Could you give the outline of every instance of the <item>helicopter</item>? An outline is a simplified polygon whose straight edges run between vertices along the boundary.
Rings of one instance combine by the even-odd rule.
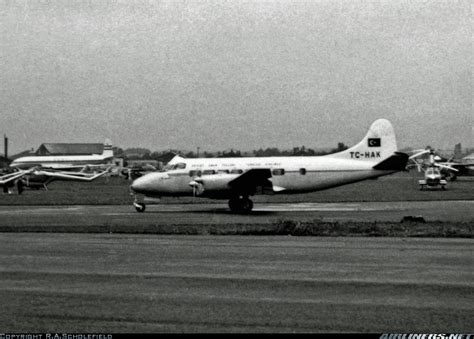
[[[424,179],[417,180],[420,186],[420,190],[423,190],[428,187],[433,188],[440,186],[442,190],[446,190],[447,181],[445,173],[442,172],[441,169],[446,169],[455,172],[459,170],[451,166],[445,164],[437,163],[436,161],[441,159],[435,153],[433,149],[429,148],[416,153],[410,156],[408,160],[413,163],[407,167],[409,168],[415,166],[418,168],[418,172],[424,171]],[[427,165],[422,162],[417,162],[415,159],[420,156],[425,155],[423,154],[429,153],[429,161]]]

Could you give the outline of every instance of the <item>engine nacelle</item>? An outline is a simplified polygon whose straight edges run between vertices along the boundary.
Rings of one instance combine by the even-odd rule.
[[[212,192],[222,192],[229,191],[231,187],[227,184],[241,174],[228,174],[222,173],[224,174],[204,175],[205,176],[195,178],[194,180],[190,182],[190,186],[195,187],[196,191],[196,195],[206,195]]]

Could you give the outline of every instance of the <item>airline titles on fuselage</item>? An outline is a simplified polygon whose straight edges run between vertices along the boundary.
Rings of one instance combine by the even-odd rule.
[[[225,167],[232,167],[232,168],[237,166],[237,164],[231,163],[225,163],[223,164],[191,164],[190,168],[197,168],[208,167],[210,168],[222,166]],[[251,167],[258,167],[267,166],[265,167],[281,166],[281,163],[275,163],[277,162],[273,163],[248,163],[244,164],[244,166]]]

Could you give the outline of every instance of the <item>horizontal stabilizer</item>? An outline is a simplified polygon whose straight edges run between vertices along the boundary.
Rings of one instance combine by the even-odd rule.
[[[407,154],[399,152],[395,152],[394,155],[391,156],[374,166],[373,165],[373,169],[377,170],[398,171],[402,171],[406,168],[409,156]]]

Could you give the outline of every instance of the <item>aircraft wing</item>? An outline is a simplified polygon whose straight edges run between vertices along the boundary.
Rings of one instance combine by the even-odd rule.
[[[38,170],[34,171],[34,175],[44,175],[53,178],[61,180],[85,181],[89,182],[94,180],[110,172],[111,166],[105,170],[101,172],[94,175],[78,172],[75,173],[59,172],[44,170]]]
[[[96,168],[105,168],[111,165],[107,164],[96,164],[78,165],[74,165],[54,164],[49,164],[51,165],[43,166],[37,166],[44,170],[68,171],[72,170],[76,170],[85,171],[89,169]]]
[[[448,166],[455,168],[459,168],[474,167],[474,162],[472,163],[468,163],[450,162],[442,162],[438,163],[440,164]]]
[[[20,172],[16,172],[4,175],[5,176],[0,176],[0,185],[4,185],[9,183],[10,182],[20,178],[26,175],[30,171],[18,171]]]
[[[474,163],[467,163],[447,162],[442,162],[444,163],[439,163],[440,167],[443,167],[456,172],[460,175],[466,175],[469,171],[470,169],[474,168]]]
[[[248,193],[254,192],[257,187],[273,187],[272,182],[269,180],[272,176],[270,169],[250,169],[228,183],[229,186],[235,191],[243,194]]]

